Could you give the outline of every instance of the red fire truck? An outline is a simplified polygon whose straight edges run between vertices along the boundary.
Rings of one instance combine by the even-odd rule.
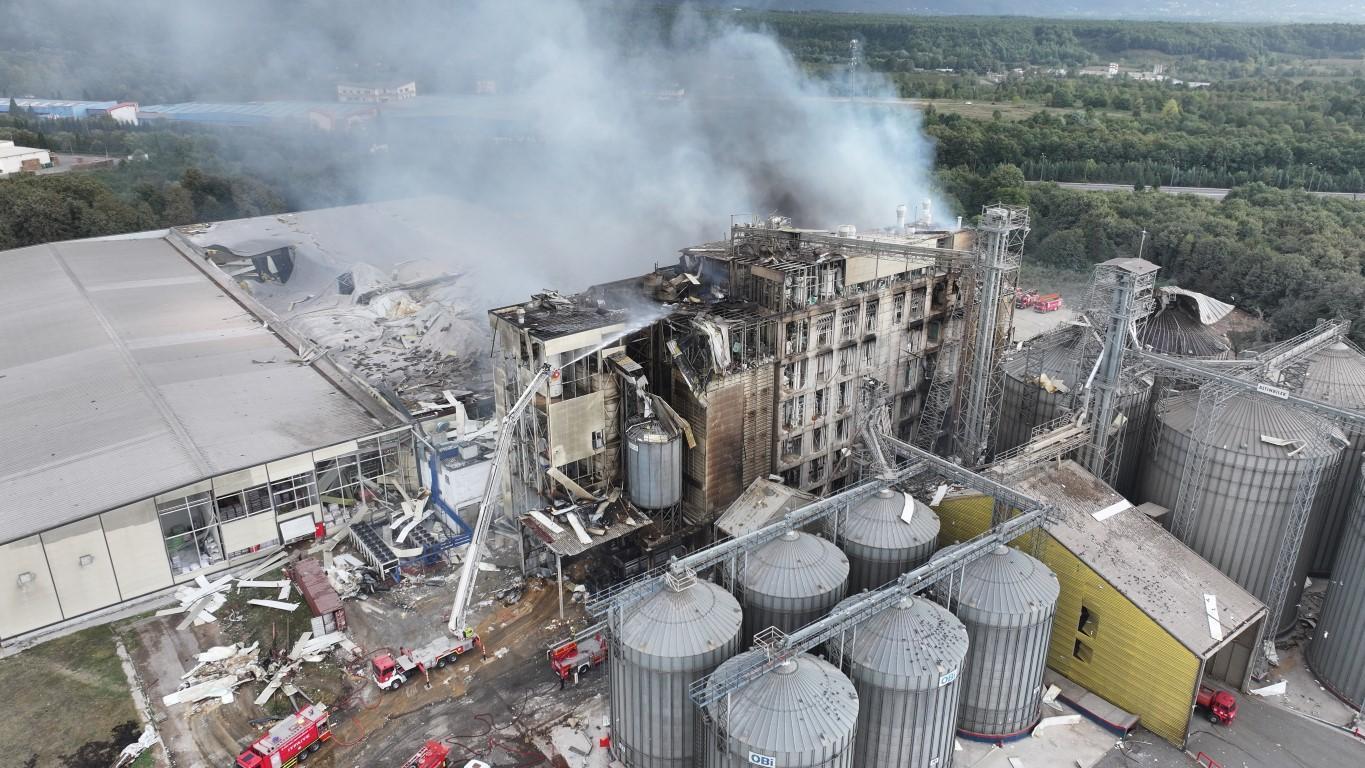
[[[555,647],[548,651],[550,664],[562,682],[579,676],[600,665],[606,660],[608,644],[604,635],[600,630]]]
[[[1059,294],[1053,293],[1037,297],[1031,304],[1035,312],[1046,313],[1061,309],[1063,302],[1062,298]]]
[[[431,668],[441,668],[465,653],[476,648],[482,649],[481,639],[471,632],[466,632],[463,636],[456,638],[440,636],[419,649],[401,649],[398,655],[380,654],[371,661],[373,681],[383,690],[394,690],[401,686],[417,671],[429,676]]]
[[[1213,723],[1227,725],[1231,724],[1236,717],[1238,706],[1235,696],[1228,692],[1201,685],[1197,697],[1196,704],[1207,711],[1208,720]]]
[[[287,768],[305,760],[331,738],[329,712],[324,704],[310,704],[278,722],[237,757],[235,765],[239,768]]]
[[[1021,309],[1030,308],[1037,299],[1039,294],[1037,290],[1032,290],[1016,289],[1015,297],[1016,301],[1016,308]]]
[[[420,751],[402,764],[401,768],[448,768],[450,748],[441,742],[428,740]]]

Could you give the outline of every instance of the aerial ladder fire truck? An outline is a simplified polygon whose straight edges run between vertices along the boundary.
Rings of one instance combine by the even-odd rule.
[[[548,380],[552,368],[546,363],[533,377],[518,399],[505,413],[469,544],[465,552],[448,624],[449,635],[443,635],[416,649],[400,648],[397,655],[381,654],[371,660],[373,681],[383,690],[395,690],[418,672],[429,678],[431,668],[443,668],[450,662],[476,648],[483,650],[482,640],[467,622],[468,607],[472,601],[474,580],[479,570],[478,566],[496,510],[495,498],[498,493],[501,473],[506,462],[520,417],[541,385]]]

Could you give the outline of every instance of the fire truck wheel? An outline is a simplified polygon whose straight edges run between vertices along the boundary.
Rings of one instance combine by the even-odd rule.
[[[1213,724],[1219,724],[1220,720],[1217,715],[1213,714],[1209,714],[1208,717],[1209,722]]]
[[[296,758],[297,762],[302,763],[306,761],[310,753],[309,750],[305,749],[298,754]]]
[[[307,752],[316,752],[322,745],[322,741],[316,741],[307,748]]]
[[[438,661],[436,665],[438,669],[443,668],[447,665],[447,659],[443,657]]]

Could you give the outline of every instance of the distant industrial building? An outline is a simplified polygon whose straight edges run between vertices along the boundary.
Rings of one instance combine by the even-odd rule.
[[[18,146],[11,140],[0,140],[0,178],[18,173],[34,172],[52,166],[52,159],[49,150],[40,148],[33,148]]]
[[[338,101],[353,103],[382,103],[410,99],[417,96],[417,87],[415,81],[405,82],[361,83],[341,83],[336,86]]]
[[[276,124],[308,124],[322,130],[344,130],[353,128],[372,120],[378,113],[373,106],[340,104],[332,102],[271,101],[269,102],[221,103],[190,102],[171,104],[148,105],[140,108],[138,112],[140,120],[160,120],[224,126],[258,126]]]
[[[8,113],[11,101],[19,107],[34,115],[52,119],[71,119],[108,118],[118,122],[133,125],[138,125],[138,106],[136,102],[116,101],[77,101],[53,99],[14,98],[0,97],[0,113]]]
[[[1254,653],[1265,629],[1266,608],[1260,601],[1079,465],[1067,460],[1058,465],[1042,466],[1008,482],[1019,491],[1055,504],[1054,517],[1038,532],[1016,542],[1016,546],[1037,551],[1040,559],[1056,574],[1062,586],[1046,661],[1048,666],[1089,691],[1139,717],[1142,726],[1180,747],[1186,742],[1199,684],[1212,677],[1235,689],[1244,689],[1250,678]],[[994,499],[979,494],[961,493],[950,496],[938,507],[945,545],[977,536],[990,527]],[[1030,537],[1042,534],[1041,543]]]

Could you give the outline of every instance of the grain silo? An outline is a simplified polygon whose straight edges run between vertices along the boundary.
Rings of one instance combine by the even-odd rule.
[[[949,594],[951,611],[965,624],[969,637],[969,648],[961,687],[958,732],[965,737],[994,741],[1024,736],[1040,719],[1042,683],[1060,588],[1057,576],[1040,561],[1021,551],[1003,545],[965,567],[959,586]]]
[[[694,763],[698,723],[697,712],[689,696],[689,686],[738,652],[741,623],[741,606],[728,592],[711,582],[669,578],[664,588],[626,611],[610,651],[611,677],[611,708],[614,728],[613,753],[631,768],[690,768]]]
[[[1004,362],[1004,385],[993,449],[997,455],[1029,442],[1034,430],[1082,406],[1084,385],[1094,365],[1099,343],[1087,350],[1087,330],[1077,328],[1064,331],[1054,337],[1045,337],[1010,355]],[[1146,418],[1152,386],[1150,379],[1124,375],[1119,390],[1116,415],[1122,415],[1127,424],[1115,487],[1122,492],[1134,482],[1140,453],[1142,428]]]
[[[1352,512],[1344,528],[1336,563],[1313,640],[1306,652],[1308,663],[1321,682],[1338,696],[1358,709],[1365,705],[1365,644],[1360,641],[1365,635],[1365,477],[1358,471],[1355,478],[1358,483]]]
[[[1331,486],[1325,489],[1314,512],[1310,530],[1310,540],[1317,543],[1310,551],[1309,573],[1316,575],[1329,574],[1349,514],[1360,491],[1360,469],[1365,448],[1365,425],[1352,423],[1341,426],[1350,444],[1344,452]],[[1365,411],[1365,352],[1345,341],[1338,342],[1310,357],[1301,392],[1303,396],[1348,409]]]
[[[1345,440],[1340,431],[1324,420],[1258,396],[1237,395],[1229,399],[1218,414],[1209,439],[1205,472],[1193,522],[1182,538],[1187,545],[1265,603],[1270,597],[1271,579],[1299,485],[1309,481],[1311,473],[1336,463]],[[1198,389],[1167,396],[1155,406],[1152,442],[1139,486],[1138,498],[1175,510],[1184,467],[1196,445],[1191,434],[1199,402]],[[1293,627],[1309,558],[1300,557],[1280,614],[1280,631]],[[1305,535],[1301,551],[1310,551],[1314,543]]]
[[[968,649],[968,631],[952,613],[928,600],[910,595],[829,641],[833,655],[841,660],[857,690],[860,704],[854,752],[856,765],[890,768],[926,768],[951,765],[958,710],[961,673]]]
[[[1194,314],[1177,303],[1171,303],[1150,317],[1143,330],[1140,340],[1143,346],[1156,352],[1184,358],[1201,359],[1230,359],[1235,356],[1226,338],[1214,331]]]
[[[935,550],[940,524],[936,513],[927,506],[903,492],[885,489],[857,503],[845,513],[834,516],[830,521],[835,528],[831,533],[848,557],[850,565],[848,594],[879,587],[924,563]],[[909,511],[909,521],[904,520]]]
[[[724,708],[724,727],[718,729],[715,719],[707,725],[706,768],[751,768],[755,765],[800,768],[854,768],[853,742],[860,704],[854,686],[835,666],[808,654],[800,654],[753,680],[714,706]],[[751,662],[764,651],[748,651],[721,665],[715,676],[719,679]]]
[[[771,626],[787,634],[827,614],[846,592],[850,569],[849,559],[827,539],[809,533],[790,531],[779,538],[743,556],[739,580],[743,606],[743,644],[747,646],[757,632]]]

